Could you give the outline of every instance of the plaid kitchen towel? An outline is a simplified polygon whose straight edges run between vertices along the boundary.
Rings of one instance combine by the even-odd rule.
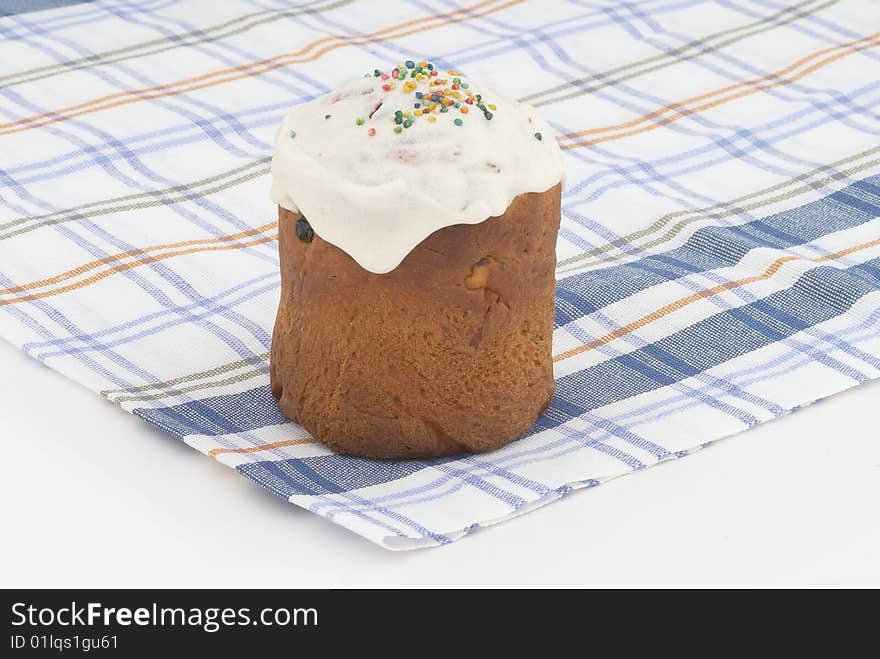
[[[0,18],[0,334],[30,355],[288,500],[394,550],[443,544],[566,495],[678,456],[880,375],[880,4],[875,0],[646,0],[638,1],[411,0],[395,3],[358,0],[274,1],[105,0]],[[556,396],[528,435],[495,453],[430,460],[376,461],[334,455],[279,413],[268,387],[268,351],[279,289],[275,210],[268,197],[273,134],[287,108],[328,92],[339,80],[412,57],[459,69],[539,108],[558,133],[566,160],[554,344]]]

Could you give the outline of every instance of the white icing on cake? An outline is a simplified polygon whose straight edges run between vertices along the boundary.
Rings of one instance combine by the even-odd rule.
[[[345,251],[369,272],[382,273],[393,270],[417,244],[436,230],[456,223],[475,224],[504,213],[513,199],[521,193],[545,191],[563,180],[562,156],[553,132],[531,106],[506,98],[462,76],[444,71],[417,81],[407,75],[408,88],[417,83],[415,90],[404,90],[403,80],[370,76],[350,80],[327,95],[290,109],[277,134],[275,154],[272,163],[272,200],[290,211],[300,210],[316,232],[323,239]],[[468,108],[466,115],[452,105],[440,113],[439,104],[428,114],[413,117],[409,128],[395,122],[395,111],[414,113],[414,103],[431,104],[431,100],[415,98],[415,91],[430,95],[432,80],[447,80],[439,89],[450,88],[454,77],[469,86],[458,90],[460,98],[448,97]],[[481,94],[480,102],[465,103],[466,93]],[[488,121],[477,103],[482,103],[493,117]]]

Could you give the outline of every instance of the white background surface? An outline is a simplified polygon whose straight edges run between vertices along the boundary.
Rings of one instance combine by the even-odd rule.
[[[573,495],[520,518],[474,534],[445,548],[392,553],[266,492],[229,469],[139,421],[0,341],[0,445],[2,449],[0,586],[244,586],[301,587],[387,586],[682,586],[811,585],[880,586],[880,382],[868,384],[678,460]]]

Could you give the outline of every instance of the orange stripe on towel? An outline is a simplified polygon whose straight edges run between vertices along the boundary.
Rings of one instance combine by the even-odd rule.
[[[298,51],[283,54],[247,64],[228,68],[167,84],[111,94],[79,104],[6,123],[0,124],[0,135],[15,133],[51,124],[94,112],[136,102],[171,96],[233,81],[262,75],[287,65],[312,61],[333,50],[346,46],[379,43],[391,38],[397,38],[488,15],[525,1],[513,0],[490,7],[481,12],[476,11],[498,0],[485,0],[476,4],[450,12],[411,20],[365,35],[324,37],[310,43]],[[309,55],[312,49],[322,44],[327,44]]]
[[[269,235],[260,234],[257,229],[230,236],[224,236],[214,239],[191,241],[147,248],[105,258],[85,265],[50,278],[0,291],[0,294],[14,294],[40,288],[48,284],[66,280],[84,272],[126,257],[136,256],[149,250],[166,249],[170,247],[186,245],[200,245],[195,247],[153,255],[147,255],[142,258],[113,265],[109,268],[95,273],[88,277],[68,285],[40,292],[23,295],[0,301],[1,306],[46,298],[86,287],[114,274],[169,258],[194,253],[239,249],[266,243],[277,239],[277,232]],[[251,240],[240,241],[241,236],[258,236]],[[272,227],[274,224],[264,227]]]
[[[784,256],[773,262],[765,271],[760,274],[724,283],[687,296],[666,305],[653,312],[615,330],[589,343],[568,350],[552,357],[555,363],[597,348],[645,326],[693,303],[734,288],[770,278],[776,274],[785,263],[793,261],[805,261],[819,263],[837,259],[852,253],[880,245],[880,238],[871,241],[847,248],[828,255],[816,258],[809,258],[794,256]]]
[[[765,90],[793,83],[814,71],[842,58],[866,49],[880,45],[880,33],[876,33],[848,43],[823,49],[802,58],[784,68],[760,78],[727,86],[705,94],[681,101],[669,104],[641,117],[622,123],[599,127],[566,134],[559,137],[562,149],[568,150],[619,139],[652,130],[680,119],[746,96]],[[842,50],[795,73],[791,72],[812,60],[837,50]],[[691,107],[685,107],[690,104],[707,99],[715,99],[705,103]],[[604,133],[613,133],[608,135],[583,139],[577,139]],[[728,93],[739,89],[743,89],[734,93]]]
[[[275,448],[318,443],[318,441],[312,438],[301,438],[303,439],[286,440],[244,448],[217,448],[209,451],[208,455],[216,459],[216,455],[227,453],[235,453],[239,454],[257,452]]]

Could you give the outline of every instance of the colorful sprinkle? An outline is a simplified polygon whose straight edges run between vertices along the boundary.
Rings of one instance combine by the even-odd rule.
[[[421,117],[426,117],[429,123],[437,122],[434,113],[445,113],[452,109],[457,109],[460,115],[453,119],[454,126],[462,126],[464,118],[470,115],[470,105],[481,111],[487,120],[491,120],[496,109],[495,104],[483,104],[481,95],[469,90],[469,83],[464,80],[461,73],[451,69],[447,71],[448,78],[443,77],[441,73],[432,62],[409,60],[398,64],[387,73],[377,69],[365,75],[387,81],[381,85],[383,91],[390,92],[396,85],[388,79],[400,80],[403,93],[414,93],[413,105],[395,111],[392,118],[393,129],[395,133],[401,133],[403,128],[409,128]],[[365,119],[357,118],[356,125],[364,125]],[[375,135],[375,129],[371,128],[367,133],[371,136]]]
[[[290,130],[289,135],[290,138],[292,139],[296,137],[296,133],[294,130]]]
[[[542,139],[542,135],[540,132],[536,132],[534,135],[535,138],[539,141],[543,140]]]

